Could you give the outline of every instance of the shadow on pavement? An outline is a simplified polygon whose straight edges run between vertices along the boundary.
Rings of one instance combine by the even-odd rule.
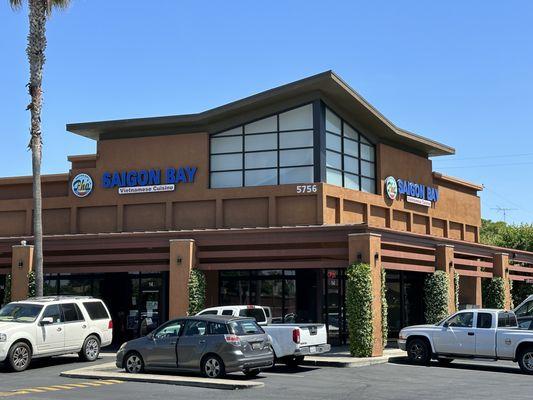
[[[480,363],[464,363],[463,360],[454,360],[451,364],[445,365],[441,365],[436,361],[432,361],[428,366],[411,364],[406,357],[395,357],[388,360],[389,364],[408,365],[423,368],[438,368],[447,369],[480,371],[505,373],[510,374],[522,374],[521,370],[517,367],[502,365],[499,364],[495,361],[480,361]],[[489,365],[485,362],[494,362],[494,365]]]
[[[27,371],[49,367],[70,364],[79,364],[80,367],[85,365],[89,366],[91,363],[80,360],[78,357],[73,355],[74,356],[68,356],[48,357],[40,358],[32,360],[27,370]],[[14,373],[10,369],[6,363],[0,363],[0,373]],[[100,356],[98,360],[102,359]]]

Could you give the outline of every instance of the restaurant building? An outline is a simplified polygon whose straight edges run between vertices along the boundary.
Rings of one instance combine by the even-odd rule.
[[[432,171],[431,157],[455,154],[451,147],[396,127],[334,73],[329,71],[197,114],[69,124],[68,131],[97,141],[97,154],[68,156],[71,166],[68,173],[43,176],[44,269],[46,294],[89,294],[103,298],[112,310],[118,341],[143,334],[169,318],[186,313],[188,305],[188,276],[193,267],[206,273],[207,305],[258,304],[271,306],[275,321],[320,321],[326,323],[331,343],[344,343],[347,337],[344,301],[346,267],[356,261],[371,263],[374,273],[375,354],[379,354],[381,267],[385,270],[391,336],[405,325],[423,322],[423,283],[426,275],[438,269],[460,274],[459,304],[481,304],[481,279],[500,275],[519,282],[533,279],[533,253],[497,248],[479,244],[481,186]],[[13,298],[26,296],[27,275],[32,263],[32,177],[0,178],[0,286],[4,285],[6,274],[13,274]],[[450,310],[456,307],[450,292]]]

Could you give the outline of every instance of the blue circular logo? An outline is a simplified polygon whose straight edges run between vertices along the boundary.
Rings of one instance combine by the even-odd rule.
[[[398,187],[397,182],[395,178],[391,176],[390,176],[385,179],[385,191],[389,199],[394,200],[397,198],[398,194]]]
[[[82,173],[75,176],[73,180],[71,185],[72,191],[76,196],[81,198],[88,196],[92,192],[93,188],[93,182],[91,177],[88,174]]]

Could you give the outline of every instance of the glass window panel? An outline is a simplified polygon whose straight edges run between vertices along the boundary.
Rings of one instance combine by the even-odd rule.
[[[372,144],[362,135],[360,135],[360,139],[361,143],[370,144],[368,145]]]
[[[211,187],[214,188],[242,187],[242,171],[234,171],[232,172],[211,172]]]
[[[245,186],[252,186],[273,185],[277,185],[277,169],[267,169],[263,170],[253,170],[245,171]]]
[[[302,147],[313,146],[313,131],[302,131],[298,132],[286,132],[280,133],[280,148],[285,148]]]
[[[335,150],[339,152],[341,152],[341,138],[338,136],[334,135],[330,133],[326,133],[326,146],[328,149]]]
[[[213,136],[217,137],[224,136],[238,135],[242,135],[243,129],[242,125],[238,127],[222,132],[218,133],[215,135]]]
[[[279,115],[280,131],[292,130],[301,129],[313,129],[313,108],[312,104],[308,104],[308,105],[294,109]]]
[[[361,180],[361,190],[365,192],[371,193],[375,193],[376,191],[375,184],[375,180],[362,177]]]
[[[330,151],[326,151],[326,166],[338,169],[342,169],[341,154]]]
[[[293,168],[280,168],[280,184],[301,183],[310,183],[314,181],[313,172],[313,167],[297,167]]]
[[[368,161],[361,160],[361,175],[368,176],[366,177],[374,178],[375,176],[375,170],[374,163],[366,162]]]
[[[359,180],[359,176],[347,173],[344,173],[344,186],[347,188],[356,190],[360,190]]]
[[[221,153],[236,152],[242,151],[242,136],[236,137],[231,137],[211,138],[211,154]]]
[[[344,156],[344,170],[355,174],[359,174],[359,160],[355,158],[348,156]]]
[[[359,157],[359,146],[358,142],[355,142],[351,140],[345,138],[344,141],[344,153],[347,154],[351,155],[355,157]]]
[[[299,149],[295,150],[286,150],[280,151],[280,166],[284,166],[303,165],[313,164],[313,149]]]
[[[351,126],[344,122],[343,125],[343,130],[344,136],[350,138],[354,140],[358,140],[358,132],[351,127]]]
[[[333,185],[342,186],[342,172],[327,168],[326,171],[326,182]]]
[[[252,168],[256,168],[277,167],[277,151],[269,151],[267,152],[263,152],[245,153],[245,168],[248,169]]]
[[[271,117],[265,118],[251,123],[244,126],[244,130],[245,134],[256,133],[273,132],[277,132],[277,116],[273,116]]]
[[[211,170],[214,171],[229,170],[242,169],[242,153],[235,154],[215,155],[211,155]]]
[[[361,158],[370,161],[374,161],[374,149],[373,147],[362,144],[361,145]]]
[[[266,150],[270,150],[277,149],[277,134],[272,134],[257,135],[245,136],[245,151]]]
[[[326,108],[326,130],[332,132],[339,134],[341,134],[341,119],[331,111],[330,110]]]

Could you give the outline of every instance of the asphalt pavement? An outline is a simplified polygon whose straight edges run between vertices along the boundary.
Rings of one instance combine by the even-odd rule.
[[[12,373],[0,367],[0,398],[15,399],[76,399],[98,400],[135,399],[248,399],[329,399],[399,399],[411,400],[416,399],[466,399],[470,400],[483,399],[530,399],[533,392],[533,376],[523,375],[513,362],[483,362],[457,361],[445,367],[433,363],[430,367],[409,365],[402,359],[394,359],[385,364],[354,368],[302,367],[292,371],[280,366],[261,374],[256,380],[264,382],[264,388],[232,391],[167,385],[162,384],[89,380],[65,378],[58,376],[61,371],[83,367],[86,363],[79,362],[73,355],[35,362],[30,369],[22,373]],[[229,379],[244,380],[249,379],[240,374],[232,374]],[[98,363],[110,362],[113,358],[103,357]],[[43,388],[55,388],[50,391]]]

